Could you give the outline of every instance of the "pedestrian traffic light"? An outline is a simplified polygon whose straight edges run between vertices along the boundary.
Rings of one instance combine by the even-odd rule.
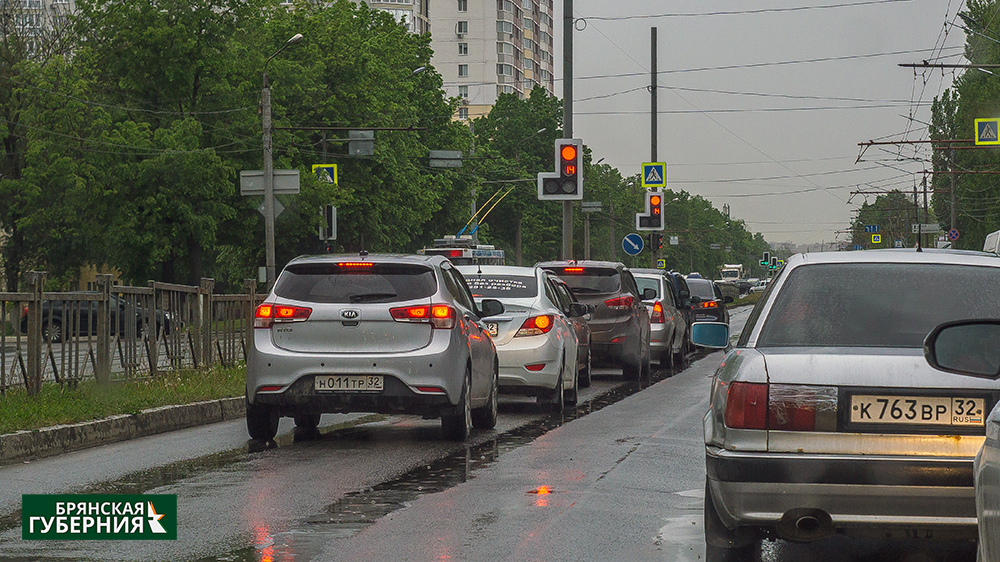
[[[645,195],[645,213],[636,213],[636,230],[661,231],[664,229],[663,210],[663,194],[658,191],[648,191]]]
[[[583,200],[583,144],[581,139],[556,139],[554,144],[556,173],[538,173],[538,200]]]

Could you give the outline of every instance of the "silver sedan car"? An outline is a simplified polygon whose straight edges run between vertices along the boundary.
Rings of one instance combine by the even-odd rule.
[[[804,542],[822,539],[835,533],[883,538],[975,539],[977,531],[972,463],[986,436],[985,418],[997,403],[1000,390],[994,381],[941,372],[929,366],[922,353],[924,337],[935,327],[950,320],[1000,317],[1000,300],[993,294],[1000,283],[1000,258],[994,255],[956,251],[879,250],[795,255],[788,260],[752,313],[735,347],[728,352],[712,381],[709,410],[704,419],[707,476],[705,506],[707,560],[729,560],[752,556],[762,537]],[[694,324],[692,337],[697,345],[726,346],[729,329],[722,323]],[[715,330],[724,333],[717,339],[702,336]]]
[[[484,318],[504,312],[501,302],[487,298],[477,306],[461,273],[441,256],[331,255],[298,257],[287,264],[263,304],[257,307],[247,367],[246,395],[248,432],[253,440],[273,440],[280,416],[293,416],[297,427],[316,428],[323,413],[372,412],[418,414],[428,418],[440,417],[445,438],[464,441],[471,425],[480,428],[493,428],[497,417],[498,361]]]
[[[632,269],[638,287],[644,297],[643,301],[647,306],[650,318],[650,350],[653,357],[658,359],[661,366],[669,367],[684,362],[685,340],[688,328],[686,320],[667,285],[669,281],[662,270]],[[646,289],[655,290],[655,296],[647,298]]]
[[[499,360],[499,384],[503,392],[536,396],[538,402],[546,404],[556,411],[561,411],[567,405],[576,405],[579,383],[578,339],[572,322],[559,305],[558,298],[545,270],[537,267],[484,266],[458,266],[465,276],[473,293],[476,298],[495,298],[504,304],[505,314],[488,318],[487,327],[495,343]],[[587,313],[586,305],[578,304],[577,317]]]

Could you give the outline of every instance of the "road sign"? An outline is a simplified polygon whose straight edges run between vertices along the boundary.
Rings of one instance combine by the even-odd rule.
[[[872,237],[872,243],[875,244],[880,244],[881,242],[881,235],[879,234],[873,234]]]
[[[319,180],[329,183],[339,184],[337,164],[314,164],[311,169],[312,173],[316,175]]]
[[[434,168],[458,168],[463,167],[463,155],[462,151],[441,150],[429,150],[429,167]]]
[[[656,264],[656,268],[659,269],[666,269],[666,260],[664,259],[658,259]]]
[[[665,162],[646,162],[641,165],[642,172],[641,177],[641,186],[647,188],[666,188],[666,166]]]
[[[917,232],[926,234],[931,233],[938,233],[941,229],[939,223],[912,223],[911,226],[912,233],[917,234]]]
[[[713,250],[721,250],[722,248],[721,244],[715,243],[711,243],[710,245],[710,249]]]
[[[867,233],[878,233],[879,231],[879,225],[866,225],[864,226],[866,234]]]
[[[299,181],[299,169],[275,169],[273,181],[273,194],[297,194],[300,192]],[[264,182],[262,170],[240,170],[240,185],[241,195],[247,196],[254,195],[264,195]]]
[[[636,233],[632,233],[625,236],[622,242],[622,247],[626,254],[631,255],[638,255],[643,249],[645,244],[642,236]]]
[[[583,212],[588,213],[598,212],[602,211],[602,203],[599,201],[583,201],[581,203]]]
[[[854,245],[853,248],[855,250],[861,250],[864,248],[860,245]]]
[[[1000,145],[1000,134],[998,134],[998,127],[1000,127],[1000,118],[988,118],[984,119],[975,119],[975,129],[976,133],[975,142],[976,145]]]
[[[670,245],[679,245],[679,237],[677,236],[671,236],[669,241]]]
[[[278,217],[285,208],[278,199],[274,199],[274,217]],[[257,209],[261,215],[265,215],[265,209],[263,201]]]
[[[901,240],[896,239],[898,240],[894,240],[894,247],[897,248],[903,248],[904,246],[904,242],[905,241]]]
[[[959,239],[960,235],[959,231],[956,229],[952,229],[948,231],[947,236],[950,241],[956,241]]]

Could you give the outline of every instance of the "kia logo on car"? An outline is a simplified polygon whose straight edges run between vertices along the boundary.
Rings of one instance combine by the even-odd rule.
[[[342,318],[350,320],[357,319],[360,315],[360,311],[356,309],[349,309],[341,311]]]

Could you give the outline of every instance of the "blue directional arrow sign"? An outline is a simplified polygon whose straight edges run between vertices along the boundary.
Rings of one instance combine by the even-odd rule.
[[[631,255],[637,255],[644,249],[644,242],[643,237],[636,233],[632,233],[625,236],[622,242],[622,247],[626,254]]]

